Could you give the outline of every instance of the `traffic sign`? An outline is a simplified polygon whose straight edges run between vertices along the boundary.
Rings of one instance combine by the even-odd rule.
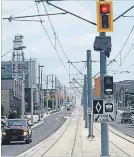
[[[104,94],[107,95],[113,95],[113,76],[105,76],[104,79]]]
[[[98,122],[102,123],[113,122],[115,121],[115,107],[114,100],[112,99],[108,99],[106,100],[93,100],[93,116],[94,122]]]

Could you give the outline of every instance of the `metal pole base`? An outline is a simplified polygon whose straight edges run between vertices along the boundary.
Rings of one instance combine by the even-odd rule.
[[[100,157],[110,157],[110,155],[108,156],[104,156],[100,155]]]
[[[88,135],[87,138],[90,139],[88,138],[93,139],[94,139],[95,136],[93,135]]]

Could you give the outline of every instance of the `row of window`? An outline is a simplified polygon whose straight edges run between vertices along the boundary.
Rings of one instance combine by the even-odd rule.
[[[22,85],[19,81],[15,80],[14,83],[14,96],[18,98],[18,99],[22,99],[21,98],[22,94],[21,96],[22,92]]]

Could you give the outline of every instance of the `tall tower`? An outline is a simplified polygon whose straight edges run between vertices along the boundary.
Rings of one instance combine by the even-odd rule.
[[[23,36],[18,34],[19,35],[15,35],[15,38],[13,40],[13,45],[12,60],[12,78],[16,78],[18,80],[22,80],[23,76],[24,68],[24,53],[23,49],[27,47],[23,46]]]

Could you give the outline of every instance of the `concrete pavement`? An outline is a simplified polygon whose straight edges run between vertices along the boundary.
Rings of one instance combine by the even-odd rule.
[[[64,123],[60,129],[47,139],[17,157],[26,157],[30,156],[34,157],[39,156],[45,157],[44,156],[96,156],[100,156],[101,154],[101,139],[100,128],[100,124],[94,124],[94,132],[95,138],[92,140],[87,138],[88,133],[88,129],[85,129],[84,126],[83,115],[83,111],[78,109],[76,109],[68,120]],[[109,140],[110,148],[110,156],[134,156],[134,150],[133,152],[134,146],[134,138],[132,138],[128,136],[121,133],[113,128],[109,126],[109,132],[110,142]]]

